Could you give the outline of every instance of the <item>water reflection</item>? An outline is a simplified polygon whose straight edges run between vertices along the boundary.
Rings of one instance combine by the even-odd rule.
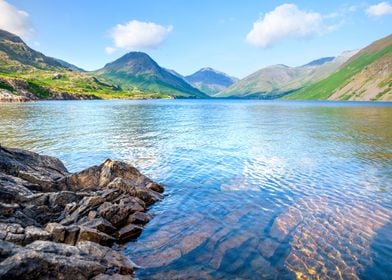
[[[235,278],[253,279],[268,278],[290,279],[297,278],[349,279],[366,278],[375,275],[380,279],[388,279],[391,262],[391,250],[392,182],[392,105],[379,103],[217,101],[119,101],[47,102],[0,105],[0,142],[5,145],[18,146],[57,156],[64,160],[68,168],[74,171],[98,163],[108,157],[130,161],[152,178],[166,185],[167,197],[149,211],[156,216],[147,226],[137,242],[128,244],[126,251],[142,268],[137,272],[140,279],[171,279],[176,277],[204,279]]]

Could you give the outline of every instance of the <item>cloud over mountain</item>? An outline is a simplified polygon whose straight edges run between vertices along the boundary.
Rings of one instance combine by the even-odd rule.
[[[26,39],[32,36],[34,30],[29,18],[29,14],[25,11],[19,10],[4,0],[0,0],[0,28],[9,32],[13,33]]]
[[[110,30],[110,36],[113,41],[113,45],[106,48],[107,53],[112,53],[119,49],[130,51],[153,49],[161,45],[166,39],[169,34],[174,28],[171,26],[164,26],[157,24],[153,22],[144,22],[136,20],[132,20],[124,24],[118,24]]]
[[[263,48],[268,47],[288,38],[300,38],[311,37],[324,31],[327,27],[323,25],[323,16],[316,12],[312,12],[301,10],[294,4],[284,4],[277,7],[273,10],[267,13],[253,24],[252,30],[247,34],[246,38],[247,42],[257,47]]]
[[[392,5],[391,5],[387,2],[381,2],[377,4],[371,6],[366,9],[366,14],[371,17],[381,17],[390,14],[392,14]]]

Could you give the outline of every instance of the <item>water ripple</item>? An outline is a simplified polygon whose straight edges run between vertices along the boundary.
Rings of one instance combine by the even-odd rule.
[[[166,185],[166,196],[163,202],[153,206],[149,211],[155,218],[148,224],[137,242],[129,243],[124,250],[141,266],[137,276],[141,279],[173,279],[177,278],[218,279],[319,279],[387,279],[391,276],[392,242],[392,109],[391,104],[377,103],[220,101],[126,101],[44,102],[21,104],[0,104],[0,144],[16,146],[60,157],[73,172],[109,158],[121,159],[134,164],[150,177]]]

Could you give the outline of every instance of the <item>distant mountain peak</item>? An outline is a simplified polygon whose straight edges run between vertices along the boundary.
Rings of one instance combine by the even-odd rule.
[[[162,67],[147,54],[143,52],[129,52],[116,60],[107,64],[101,69],[96,71],[97,75],[102,75],[108,78],[113,79],[117,82],[125,83],[127,85],[131,88],[136,88],[142,91],[163,93],[169,95],[174,95],[180,97],[190,97],[205,98],[206,95],[190,85],[178,74],[173,73],[173,70],[168,70]]]
[[[187,76],[188,77],[198,74],[204,73],[203,74],[203,75],[207,73],[205,72],[218,75],[222,75],[228,77],[232,79],[237,80],[237,78],[231,76],[222,71],[217,70],[211,67],[206,67],[199,69],[199,70],[192,74]]]
[[[192,74],[185,77],[186,81],[187,81],[197,88],[206,93],[210,95],[216,94],[221,91],[235,83],[238,79],[230,76],[223,72],[214,69],[210,67],[204,67]]]
[[[390,67],[392,64],[392,34],[391,34],[372,43],[359,51],[354,51],[344,52],[333,61],[333,63],[340,62],[340,67],[326,77],[287,96],[286,99],[316,99],[321,100],[325,99],[334,100],[392,100],[392,94],[390,86],[392,82]]]
[[[322,58],[318,58],[320,59],[313,60],[308,63],[302,66],[319,66],[331,61],[335,59],[335,57],[324,57]]]
[[[261,69],[249,75],[223,91],[215,95],[218,97],[242,97],[251,98],[274,99],[290,93],[309,84],[314,83],[328,76],[342,65],[349,57],[347,56],[340,56],[336,57],[325,57],[310,62],[302,66],[292,67],[282,64],[272,65]]]
[[[147,54],[143,52],[129,52],[112,62],[108,63],[104,66],[103,70],[113,72],[125,72],[129,74],[157,73],[161,69],[159,65]]]
[[[143,52],[137,51],[132,51],[127,53],[118,59],[151,59],[152,61],[152,58],[147,54]]]
[[[211,67],[205,67],[203,69],[202,67],[199,71],[199,72],[206,71],[219,72],[221,72],[214,69]]]
[[[119,58],[112,62],[106,64],[105,67],[108,65],[116,63],[125,63],[131,61],[142,63],[146,63],[147,62],[156,64],[154,60],[147,54],[143,52],[139,52],[133,51],[125,54]]]

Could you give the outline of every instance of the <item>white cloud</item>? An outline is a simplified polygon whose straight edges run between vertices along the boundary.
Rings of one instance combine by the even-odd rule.
[[[108,54],[112,54],[112,53],[116,52],[117,49],[113,47],[106,47],[105,50]]]
[[[151,22],[144,22],[136,20],[132,20],[124,24],[119,24],[112,28],[110,32],[110,36],[113,41],[113,46],[106,47],[106,52],[110,54],[114,52],[119,49],[130,50],[139,50],[152,49],[157,47],[163,43],[167,37],[169,33],[173,30],[173,26],[164,26]]]
[[[379,3],[371,6],[366,9],[366,14],[371,17],[381,17],[390,14],[392,14],[392,6],[387,2],[381,2]]]
[[[27,12],[18,9],[10,4],[4,0],[0,0],[0,28],[9,32],[13,33],[26,39],[31,37],[34,31]]]
[[[251,31],[248,33],[246,38],[247,42],[258,47],[264,48],[270,46],[287,38],[301,38],[310,37],[328,30],[328,28],[323,25],[323,17],[319,13],[300,10],[295,4],[284,4],[277,7],[273,10],[267,13],[260,19],[255,22]]]

